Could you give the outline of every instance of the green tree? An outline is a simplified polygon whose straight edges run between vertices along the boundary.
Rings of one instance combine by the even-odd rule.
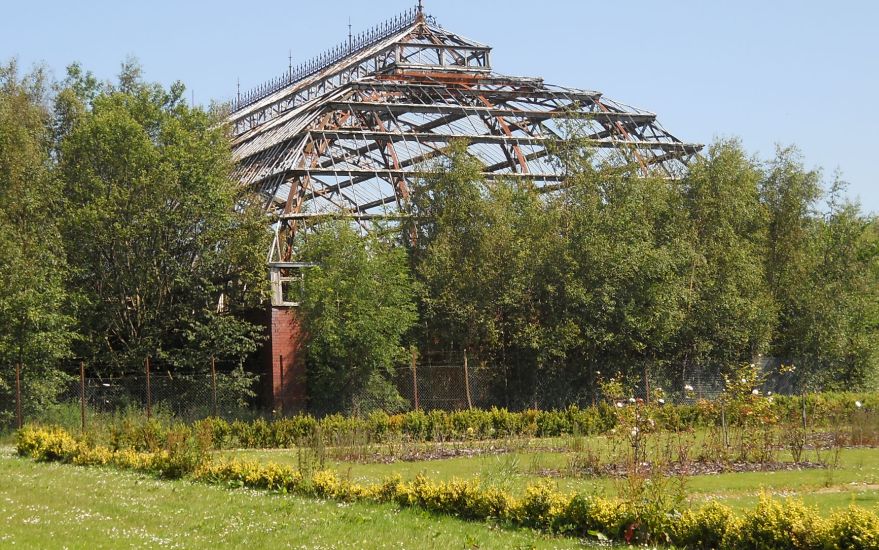
[[[40,68],[21,78],[14,61],[0,68],[0,369],[0,388],[9,386],[14,363],[22,364],[27,408],[37,412],[54,401],[65,378],[58,368],[58,360],[68,356],[72,335],[70,309],[64,285],[67,273],[62,242],[58,235],[57,222],[60,209],[60,187],[51,162],[51,117],[47,107],[47,86],[44,74]]]
[[[68,284],[79,300],[78,321],[84,340],[79,352],[93,363],[119,372],[139,369],[148,354],[167,366],[185,369],[206,365],[209,353],[227,359],[240,359],[255,349],[262,329],[247,321],[249,310],[261,304],[265,294],[264,257],[268,236],[264,218],[231,177],[232,161],[225,126],[202,111],[184,104],[183,86],[177,82],[168,89],[141,81],[139,66],[127,61],[116,86],[97,87],[91,77],[74,66],[56,102],[59,168],[66,202],[61,226],[71,272]]]
[[[597,385],[597,371],[604,377],[621,374],[632,380],[641,378],[645,370],[661,372],[667,364],[673,342],[684,321],[684,307],[687,290],[684,271],[692,250],[687,238],[687,221],[679,184],[650,174],[644,175],[638,166],[628,166],[622,156],[595,165],[590,150],[560,155],[568,177],[565,188],[555,201],[559,229],[555,232],[565,239],[566,254],[554,256],[563,259],[563,267],[546,285],[561,291],[554,303],[565,326],[577,326],[578,344],[569,351],[569,361],[572,367],[565,378],[594,392]],[[576,140],[567,147],[578,147]]]
[[[879,255],[873,230],[873,220],[863,215],[858,206],[844,198],[844,184],[837,178],[825,196],[820,171],[807,171],[796,148],[780,149],[769,166],[762,193],[770,214],[770,238],[766,261],[769,284],[779,309],[779,318],[770,353],[795,365],[800,382],[810,387],[845,388],[861,385],[875,377],[877,366],[877,304],[879,289],[876,267]],[[821,214],[822,201],[828,211]]]
[[[775,307],[767,282],[764,261],[768,232],[768,214],[760,199],[760,183],[763,176],[757,161],[748,157],[738,142],[729,140],[711,144],[705,156],[694,162],[684,182],[686,199],[685,208],[690,218],[690,231],[694,250],[688,269],[689,296],[687,306],[687,321],[680,337],[680,356],[686,368],[692,366],[723,371],[743,362],[748,362],[759,353],[766,351],[775,321]]]
[[[423,289],[422,302],[424,317],[421,337],[425,347],[432,351],[461,352],[466,349],[475,364],[489,366],[498,383],[498,396],[505,400],[529,397],[538,373],[538,363],[547,356],[548,334],[540,316],[540,291],[538,274],[550,249],[549,221],[544,204],[531,184],[504,180],[485,182],[481,163],[467,151],[466,142],[456,142],[450,148],[447,159],[416,187],[413,208],[419,227],[413,254],[416,272]]]
[[[312,409],[322,411],[353,410],[365,411],[373,408],[398,409],[404,405],[394,385],[395,367],[407,361],[403,338],[417,320],[414,283],[409,274],[405,249],[383,241],[374,233],[362,238],[347,224],[338,222],[318,226],[308,235],[300,252],[301,258],[315,263],[316,267],[308,268],[304,275],[304,288],[301,311],[305,331],[308,335],[307,356],[307,380]]]

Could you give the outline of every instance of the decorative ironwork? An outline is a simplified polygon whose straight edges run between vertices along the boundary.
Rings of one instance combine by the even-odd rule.
[[[270,80],[236,97],[231,103],[232,113],[236,112],[282,89],[316,74],[339,61],[368,47],[414,24],[422,13],[417,6],[360,33],[349,37],[348,41],[339,44],[303,63],[296,67],[290,68],[286,74]],[[425,16],[429,23],[435,24],[435,19],[431,16]]]

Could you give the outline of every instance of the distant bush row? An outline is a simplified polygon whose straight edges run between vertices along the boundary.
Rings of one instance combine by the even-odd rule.
[[[879,515],[854,507],[823,518],[816,510],[796,501],[776,501],[764,496],[755,509],[738,516],[725,505],[711,503],[697,509],[669,510],[651,502],[631,502],[588,495],[563,494],[544,484],[529,487],[520,498],[501,489],[483,486],[476,480],[437,482],[420,475],[410,482],[395,476],[377,484],[356,484],[328,470],[304,473],[287,466],[235,460],[214,461],[207,455],[197,456],[185,445],[154,452],[141,452],[130,449],[115,450],[78,441],[60,428],[27,427],[18,433],[17,448],[19,454],[41,461],[55,461],[81,465],[110,466],[156,474],[170,478],[187,477],[197,481],[235,487],[245,487],[345,501],[392,503],[472,520],[491,520],[565,535],[632,543],[662,543],[687,548],[750,549],[879,549]]]
[[[667,405],[622,402],[618,404],[600,404],[594,407],[580,408],[573,406],[566,409],[549,411],[531,410],[513,412],[500,408],[453,411],[416,411],[390,415],[383,412],[374,412],[364,417],[332,415],[318,419],[310,415],[300,415],[273,420],[233,421],[211,418],[198,421],[190,427],[156,420],[145,422],[140,419],[127,419],[110,426],[108,435],[99,441],[115,448],[132,448],[140,450],[154,450],[161,447],[169,432],[191,430],[215,449],[246,448],[287,448],[320,441],[326,444],[377,443],[400,439],[419,441],[453,441],[513,437],[549,437],[602,434],[616,427],[621,414],[628,408],[640,407],[653,421],[657,430],[680,430],[718,425],[721,421],[721,408],[728,423],[734,426],[753,419],[754,402],[747,400],[732,401],[726,404],[701,400],[693,404]],[[856,414],[875,410],[879,402],[879,394],[822,393],[807,395],[806,412],[809,425],[817,427],[840,423]],[[800,396],[773,396],[762,401],[776,420],[801,422],[803,402]]]

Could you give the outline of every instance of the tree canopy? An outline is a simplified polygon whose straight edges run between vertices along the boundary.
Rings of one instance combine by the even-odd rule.
[[[725,373],[764,354],[796,367],[797,382],[813,389],[875,384],[879,366],[879,221],[846,198],[844,181],[806,168],[796,148],[780,148],[768,162],[750,156],[737,140],[717,140],[677,180],[646,173],[621,154],[598,165],[587,142],[571,139],[551,155],[569,177],[564,185],[547,192],[522,179],[487,181],[467,142],[452,142],[414,189],[403,211],[412,219],[359,231],[350,223],[321,223],[296,235],[299,258],[317,266],[305,271],[301,312],[308,339],[308,383],[313,405],[326,410],[376,406],[392,409],[402,404],[394,383],[395,369],[411,360],[411,350],[468,353],[472,365],[486,375],[495,404],[561,406],[594,395],[603,378],[619,376],[635,380],[647,375],[679,386],[692,372]],[[2,391],[16,362],[38,374],[48,400],[64,378],[57,366],[75,356],[110,374],[137,371],[147,355],[180,373],[205,366],[211,354],[240,364],[263,340],[263,327],[254,321],[267,305],[265,262],[270,223],[251,196],[233,180],[229,136],[221,118],[185,103],[183,84],[166,87],[144,81],[138,63],[128,60],[115,83],[103,83],[75,64],[62,82],[50,83],[40,68],[22,77],[14,62],[0,68],[0,358]]]

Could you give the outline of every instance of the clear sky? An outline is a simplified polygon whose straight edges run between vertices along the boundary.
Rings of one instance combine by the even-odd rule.
[[[823,167],[828,177],[838,168],[850,185],[849,196],[859,197],[866,211],[879,212],[879,184],[876,166],[879,153],[879,47],[876,28],[879,23],[879,1],[705,0],[604,2],[549,0],[425,0],[426,9],[446,28],[494,47],[493,66],[502,73],[542,77],[549,83],[601,91],[610,98],[655,112],[666,129],[685,141],[709,142],[718,137],[739,136],[747,149],[764,157],[773,154],[775,144],[799,145],[808,167]],[[140,1],[1,1],[0,6],[0,59],[17,56],[24,67],[44,61],[60,79],[67,64],[77,60],[102,79],[113,79],[127,54],[139,58],[148,79],[166,83],[182,79],[199,103],[234,97],[237,78],[243,90],[286,71],[290,50],[296,64],[346,39],[349,16],[355,33],[416,4],[415,0],[230,1],[194,2],[164,0]]]

